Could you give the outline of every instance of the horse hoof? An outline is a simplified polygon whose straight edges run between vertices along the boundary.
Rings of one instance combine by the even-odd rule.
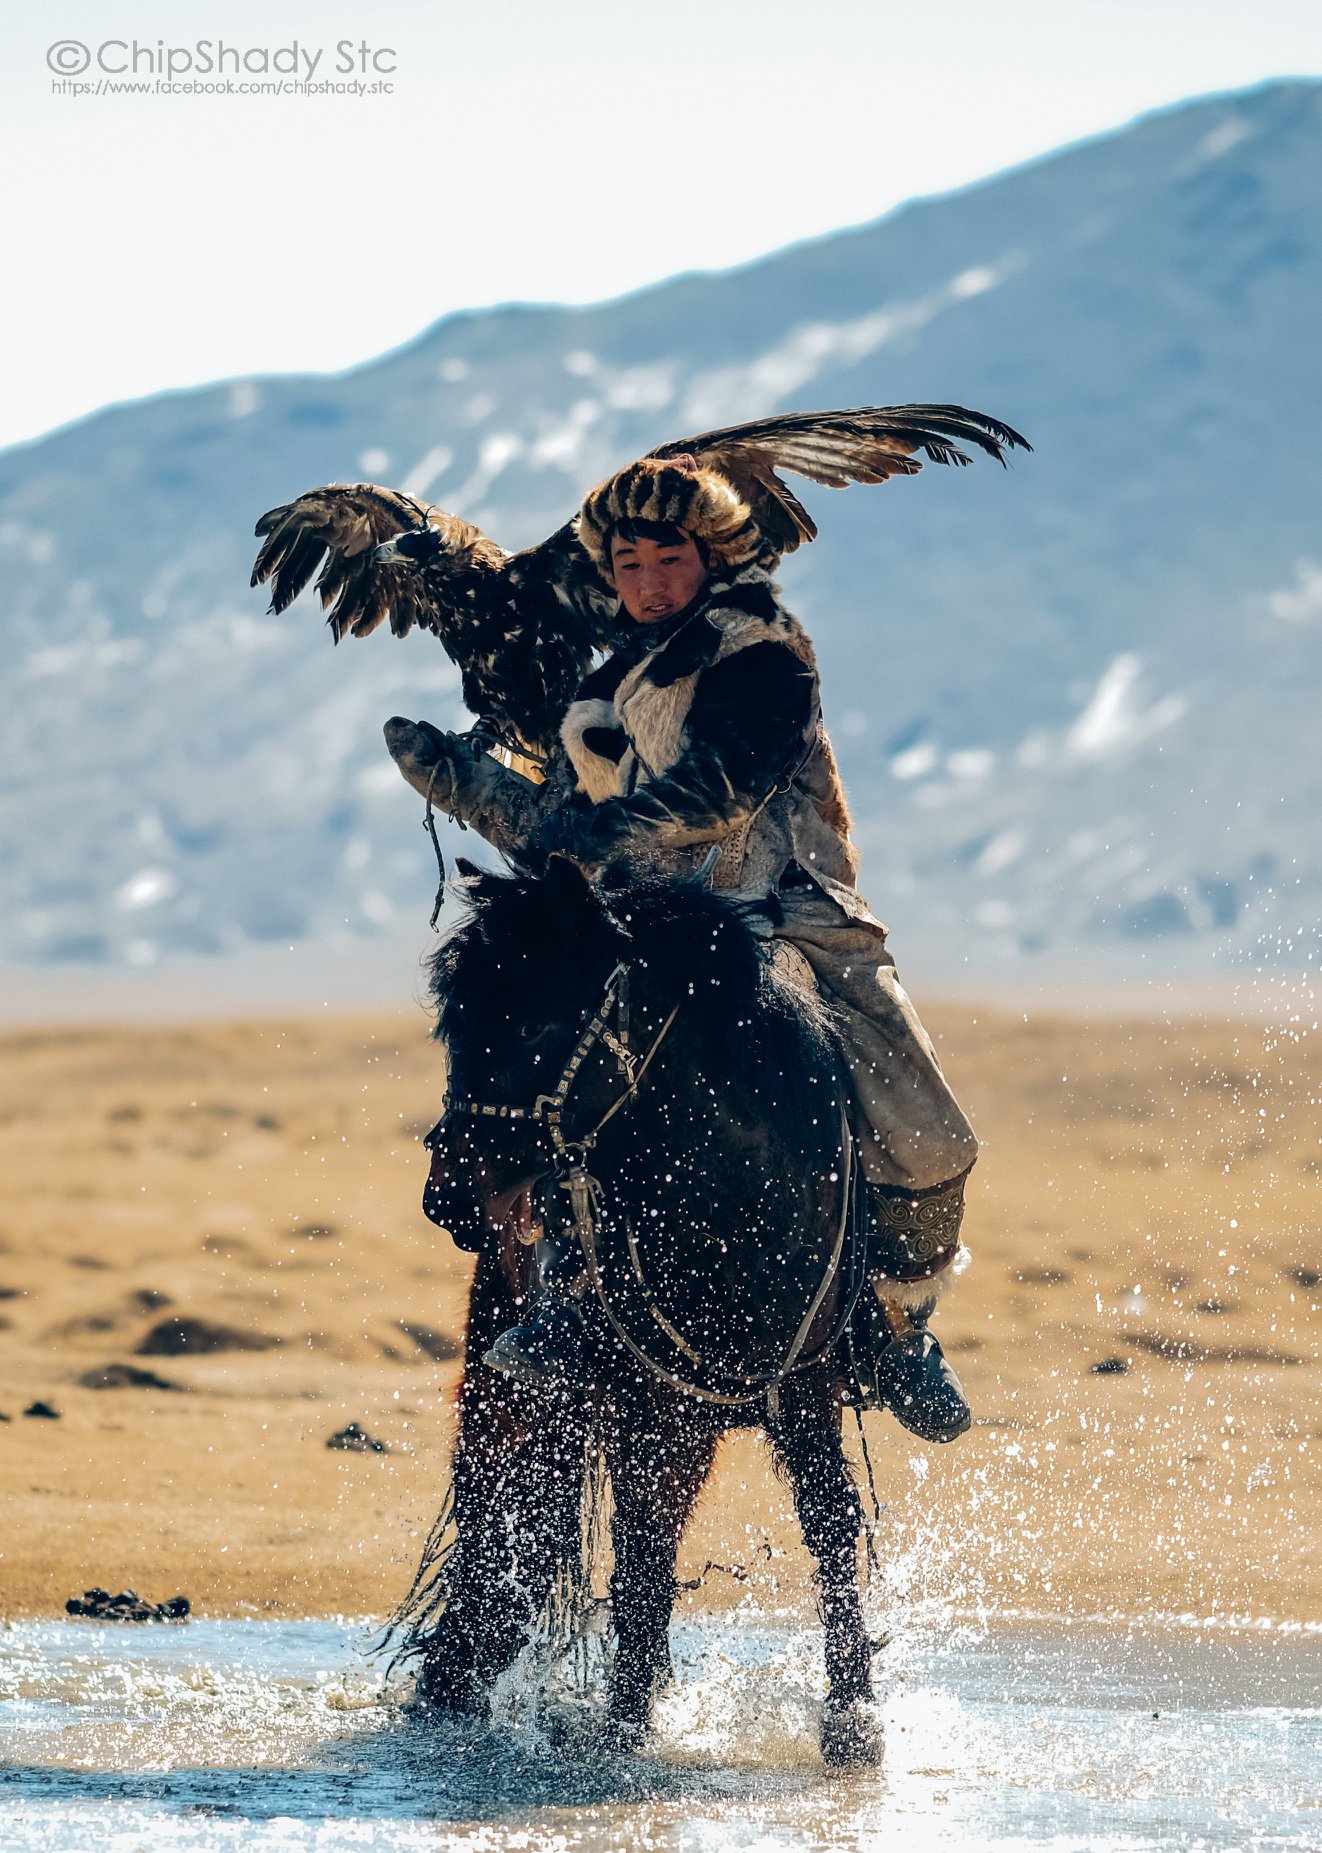
[[[869,1708],[860,1700],[843,1707],[827,1707],[823,1714],[819,1732],[819,1744],[823,1759],[828,1767],[836,1769],[871,1767],[881,1763],[883,1744],[881,1727]]]

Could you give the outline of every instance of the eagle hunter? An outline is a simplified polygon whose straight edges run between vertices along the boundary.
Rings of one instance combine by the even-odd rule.
[[[318,488],[262,515],[254,532],[265,540],[252,571],[252,586],[271,582],[271,613],[282,613],[322,567],[316,585],[335,639],[369,634],[388,618],[393,632],[402,637],[416,625],[434,633],[461,672],[463,700],[477,719],[474,743],[498,745],[526,759],[542,761],[558,740],[559,725],[596,652],[616,641],[618,603],[570,522],[537,546],[510,555],[473,524],[401,492],[369,483]],[[818,528],[779,473],[783,470],[835,489],[919,472],[919,451],[931,462],[963,466],[972,461],[966,443],[1004,463],[1007,449],[1032,449],[1018,432],[991,417],[954,405],[910,405],[783,414],[663,444],[647,454],[654,459],[688,458],[725,478],[754,515],[763,540],[762,562],[772,569],[782,555],[815,538]]]

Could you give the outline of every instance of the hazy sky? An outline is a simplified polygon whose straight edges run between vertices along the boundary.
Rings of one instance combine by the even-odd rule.
[[[617,294],[685,268],[726,266],[799,238],[872,218],[910,197],[953,188],[1187,96],[1322,70],[1322,0],[874,0],[467,0],[374,0],[370,7],[306,0],[61,0],[4,16],[0,108],[6,179],[0,221],[9,274],[0,445],[30,436],[112,400],[240,373],[348,367],[410,337],[446,311],[511,299],[584,301]],[[136,40],[139,82],[153,82],[171,53],[175,82],[218,80],[200,69],[199,40],[231,48],[223,79],[261,82],[261,55],[316,60],[313,82],[393,84],[389,94],[57,94],[56,82],[126,81]],[[66,71],[91,54],[88,71],[60,81],[46,58],[55,41],[78,41],[53,58]]]

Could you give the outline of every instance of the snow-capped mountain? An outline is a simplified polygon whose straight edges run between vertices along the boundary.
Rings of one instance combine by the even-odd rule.
[[[0,961],[148,965],[178,954],[376,932],[427,911],[433,877],[417,803],[384,755],[379,726],[395,711],[462,726],[454,673],[433,640],[378,637],[332,650],[310,598],[277,621],[247,584],[257,514],[318,483],[366,478],[408,488],[476,521],[510,547],[549,533],[600,475],[661,440],[776,409],[951,400],[1001,416],[1033,440],[1033,456],[842,493],[807,491],[822,539],[785,563],[781,583],[820,648],[827,708],[865,846],[864,887],[897,938],[982,970],[1141,957],[1149,970],[1252,955],[1304,961],[1322,888],[1317,709],[1322,698],[1322,343],[1322,83],[1293,81],[1183,105],[986,182],[727,273],[687,276],[595,308],[511,307],[447,317],[410,345],[344,375],[243,380],[127,404],[0,455],[4,785]]]

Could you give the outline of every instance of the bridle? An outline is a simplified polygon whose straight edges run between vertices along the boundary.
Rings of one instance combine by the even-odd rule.
[[[675,1004],[642,1058],[635,1055],[630,1045],[629,964],[618,962],[607,979],[600,1005],[582,1033],[552,1092],[539,1094],[530,1106],[487,1102],[447,1092],[441,1118],[423,1140],[426,1148],[433,1149],[452,1116],[532,1122],[546,1127],[554,1156],[552,1170],[540,1174],[535,1183],[552,1174],[561,1182],[583,1165],[585,1155],[595,1144],[600,1132],[634,1095],[644,1075],[678,1015],[679,1003]],[[599,1041],[611,1051],[626,1084],[593,1128],[579,1140],[567,1140],[564,1135],[563,1116],[568,1097],[584,1063]],[[611,1014],[617,1017],[617,1029],[610,1029]]]
[[[551,1166],[531,1180],[536,1184],[551,1175],[568,1195],[574,1231],[581,1248],[594,1294],[611,1329],[630,1353],[668,1386],[706,1402],[729,1406],[747,1405],[766,1398],[770,1415],[778,1414],[780,1387],[787,1377],[820,1361],[837,1343],[847,1324],[862,1284],[862,1267],[854,1264],[842,1311],[824,1343],[808,1357],[802,1353],[840,1268],[848,1235],[857,1220],[858,1162],[847,1113],[841,1100],[841,1210],[834,1241],[819,1284],[779,1366],[773,1371],[740,1376],[726,1371],[747,1388],[721,1392],[686,1380],[648,1353],[626,1329],[607,1297],[597,1255],[597,1227],[606,1194],[585,1160],[604,1128],[635,1095],[647,1070],[679,1014],[678,1000],[641,1058],[632,1051],[629,1003],[630,964],[621,960],[610,973],[599,1006],[582,1033],[551,1092],[539,1094],[530,1105],[490,1102],[447,1092],[441,1117],[423,1141],[432,1151],[453,1117],[533,1123],[545,1127],[554,1153]],[[600,1042],[612,1053],[625,1084],[590,1131],[574,1141],[564,1136],[564,1112],[571,1091],[586,1059]],[[646,1281],[632,1227],[625,1233],[637,1289],[649,1312],[679,1351],[699,1366],[707,1362],[666,1317]],[[540,1237],[519,1232],[518,1239],[529,1246]]]

